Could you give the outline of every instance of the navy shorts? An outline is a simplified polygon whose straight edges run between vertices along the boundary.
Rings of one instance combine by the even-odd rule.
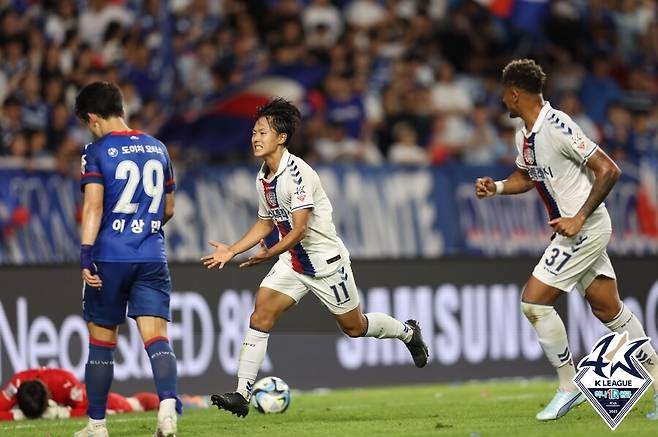
[[[83,309],[84,319],[104,326],[114,326],[124,323],[126,319],[126,308],[128,317],[135,318],[141,316],[156,316],[170,321],[170,305],[171,283],[170,274],[167,264],[163,262],[131,263],[110,262],[95,262],[103,284],[101,288],[93,288],[85,283],[83,290]]]

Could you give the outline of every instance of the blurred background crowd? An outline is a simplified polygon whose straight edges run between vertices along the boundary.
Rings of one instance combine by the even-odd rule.
[[[181,162],[198,160],[223,162],[249,159],[250,124],[214,123],[224,115],[249,115],[240,109],[240,95],[249,104],[248,87],[264,77],[299,78],[304,122],[292,151],[314,161],[443,165],[452,161],[475,165],[513,162],[516,154],[513,141],[517,121],[510,119],[501,102],[500,71],[505,64],[517,56],[536,59],[549,75],[544,96],[552,105],[570,114],[589,136],[617,159],[629,162],[658,157],[658,2],[647,0],[573,0],[569,1],[457,0],[60,0],[54,1],[0,0],[0,167],[53,168],[67,174],[78,174],[80,148],[92,139],[71,112],[76,93],[87,82],[102,79],[119,83],[124,93],[128,125],[167,140],[173,158]],[[239,147],[226,146],[237,137]]]

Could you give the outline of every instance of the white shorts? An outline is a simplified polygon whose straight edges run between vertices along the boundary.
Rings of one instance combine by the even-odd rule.
[[[606,251],[606,247],[610,239],[610,233],[594,234],[582,233],[572,238],[556,235],[533,270],[533,276],[546,284],[565,292],[570,292],[575,286],[583,296],[586,290],[597,276],[602,275],[616,280],[614,269]]]
[[[346,313],[356,308],[359,304],[359,296],[349,260],[343,261],[336,272],[326,277],[317,278],[295,272],[290,266],[279,259],[274,265],[259,286],[272,289],[287,295],[298,303],[310,289],[332,313],[337,315]]]

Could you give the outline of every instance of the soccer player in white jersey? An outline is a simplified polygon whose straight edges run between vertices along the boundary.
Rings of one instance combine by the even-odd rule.
[[[645,337],[645,331],[633,313],[619,298],[615,273],[605,249],[611,235],[611,221],[603,202],[622,172],[605,152],[583,134],[581,129],[567,114],[552,107],[541,95],[546,76],[540,66],[530,59],[519,59],[509,63],[503,70],[503,101],[512,117],[520,117],[524,123],[516,138],[518,153],[516,164],[518,168],[505,180],[495,181],[489,177],[479,178],[474,185],[477,198],[524,193],[535,187],[545,204],[549,215],[548,223],[554,231],[553,239],[535,268],[522,293],[521,309],[535,329],[540,344],[549,361],[556,369],[559,380],[559,389],[549,404],[535,416],[539,420],[557,419],[585,400],[573,382],[575,370],[563,322],[552,306],[563,292],[570,292],[575,286],[588,301],[594,315],[614,332],[627,332],[631,338]],[[646,343],[636,355],[654,379],[654,389],[658,393],[658,358],[650,343]],[[650,419],[658,419],[658,394],[654,396],[656,408],[646,416]]]
[[[242,263],[239,267],[247,267],[280,257],[261,283],[255,298],[255,306],[240,354],[237,391],[211,396],[212,403],[241,417],[248,415],[251,389],[265,355],[269,333],[280,316],[297,302],[309,291],[313,292],[334,316],[344,333],[351,337],[397,338],[405,343],[417,367],[426,366],[429,350],[423,341],[420,328],[414,319],[403,323],[383,313],[362,313],[348,251],[337,234],[332,219],[332,206],[322,187],[318,174],[303,160],[289,153],[287,147],[300,120],[300,113],[296,107],[284,99],[275,99],[258,110],[251,140],[254,157],[264,160],[256,182],[259,199],[258,219],[240,240],[230,246],[212,241],[208,242],[215,248],[214,253],[203,257],[202,261],[209,269],[217,266],[221,268],[235,256],[259,245],[259,252]],[[281,240],[272,247],[267,247],[264,241],[276,224]]]

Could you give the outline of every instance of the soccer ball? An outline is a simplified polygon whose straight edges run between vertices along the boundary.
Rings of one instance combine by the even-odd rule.
[[[277,377],[271,376],[260,379],[254,384],[253,388],[251,401],[254,407],[260,412],[265,414],[274,413],[282,413],[289,407],[291,400],[291,395],[289,387],[286,382]]]

